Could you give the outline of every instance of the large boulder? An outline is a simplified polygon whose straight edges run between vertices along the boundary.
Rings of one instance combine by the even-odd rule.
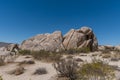
[[[64,39],[63,44],[66,49],[79,48],[87,47],[92,51],[97,50],[98,44],[97,40],[91,28],[86,27],[82,27],[82,28],[77,30],[71,29],[64,37]]]
[[[40,51],[38,50],[53,51],[57,51],[64,50],[73,49],[86,47],[90,49],[92,51],[97,50],[98,44],[97,40],[91,28],[86,27],[82,27],[82,28],[77,30],[71,29],[68,33],[63,36],[62,37],[62,33],[60,31],[56,31],[51,34],[40,34],[31,38],[27,40],[24,40],[21,45],[20,48],[23,50]]]
[[[36,36],[24,41],[21,45],[21,47],[20,45],[21,49],[26,50],[37,51],[41,50],[50,51],[61,51],[59,50],[64,49],[63,45],[62,44],[63,39],[62,34],[60,31],[55,31],[54,33],[50,34],[41,34]]]

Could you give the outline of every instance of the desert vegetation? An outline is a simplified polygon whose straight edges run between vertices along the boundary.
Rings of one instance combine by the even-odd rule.
[[[102,60],[95,60],[95,59],[91,62],[93,63],[84,63],[81,67],[79,71],[80,76],[79,76],[81,80],[113,80],[114,76],[115,77],[114,73],[114,69],[106,63],[101,61]]]
[[[64,77],[63,78],[67,77],[66,78],[66,80],[113,80],[114,76],[115,77],[114,73],[114,69],[106,63],[105,63],[100,60],[98,60],[94,59],[91,63],[84,63],[79,66],[78,65],[74,60],[67,60],[69,61],[65,60],[62,60],[56,63],[54,63],[54,67],[58,73],[58,78]]]
[[[36,71],[32,74],[36,75],[40,75],[47,74],[47,72],[46,68],[40,68],[36,69]]]
[[[1,66],[5,65],[5,61],[4,63],[5,59],[5,58],[0,57],[0,66]]]

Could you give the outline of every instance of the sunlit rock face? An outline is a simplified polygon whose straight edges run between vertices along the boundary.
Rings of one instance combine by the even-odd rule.
[[[23,50],[28,50],[37,51],[41,50],[52,51],[58,51],[72,49],[78,49],[76,48],[80,49],[79,48],[87,47],[92,51],[93,51],[97,50],[98,44],[96,37],[91,28],[87,27],[82,27],[82,28],[77,30],[73,29],[72,29],[69,31],[63,36],[61,32],[60,31],[56,31],[51,34],[40,34],[33,37],[29,39],[23,41],[23,42],[20,47]]]

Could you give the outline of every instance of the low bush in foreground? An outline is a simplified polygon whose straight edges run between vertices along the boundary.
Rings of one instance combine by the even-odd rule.
[[[0,66],[1,66],[5,65],[5,61],[4,63],[5,59],[5,58],[0,57]]]
[[[78,66],[76,62],[73,60],[68,60],[62,59],[64,60],[60,60],[60,61],[53,64],[54,67],[58,73],[59,76],[61,77],[65,77],[69,80],[76,80],[77,78],[77,70]]]
[[[0,80],[4,80],[3,79],[0,75]]]
[[[31,51],[29,50],[19,50],[19,54],[22,55],[30,55],[31,53]]]
[[[81,64],[78,68],[78,64],[74,61],[72,60],[64,61],[66,60],[62,60],[56,63],[54,63],[54,67],[60,76],[58,76],[58,78],[61,77],[65,77],[69,80],[113,80],[114,76],[115,77],[113,68],[106,63],[103,62],[99,60],[94,59],[92,62],[93,63],[85,63]]]
[[[80,76],[79,76],[81,80],[113,80],[113,79],[115,76],[113,68],[106,63],[105,63],[100,60],[93,60],[92,63],[87,63],[83,64],[79,71]]]

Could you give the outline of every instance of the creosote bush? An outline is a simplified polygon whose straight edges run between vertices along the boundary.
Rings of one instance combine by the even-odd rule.
[[[0,80],[3,80],[2,76],[0,76]]]
[[[55,68],[59,75],[59,77],[63,77],[70,78],[67,80],[76,80],[77,78],[77,72],[78,64],[73,60],[68,60],[62,59],[64,60],[60,60],[60,61],[53,64],[54,68]]]
[[[82,53],[89,53],[90,51],[91,50],[87,47],[82,47],[84,48],[76,49],[69,49],[65,51],[65,53],[69,54]]]
[[[65,60],[62,60],[58,62],[54,63],[54,67],[58,73],[59,77],[58,75],[58,78],[65,77],[69,80],[113,80],[115,76],[114,71],[114,69],[106,63],[105,63],[100,60],[92,59],[94,60],[90,63],[86,62],[88,63],[84,63],[79,66],[78,67],[78,63],[77,63],[73,60],[67,60],[69,61]]]
[[[59,61],[62,56],[60,56],[62,55],[55,52],[50,52],[42,50],[40,51],[32,51],[31,54],[35,59],[40,60],[46,61],[49,62]]]
[[[30,55],[31,53],[31,51],[29,50],[19,50],[19,54],[22,55]]]
[[[5,58],[0,57],[0,66],[1,66],[5,65],[5,61],[4,63],[5,59]]]
[[[43,50],[37,51],[33,51],[25,50],[21,50],[20,49],[19,54],[24,55],[32,55],[34,59],[39,60],[50,62],[58,61],[62,56],[61,57],[61,53],[52,52]]]

